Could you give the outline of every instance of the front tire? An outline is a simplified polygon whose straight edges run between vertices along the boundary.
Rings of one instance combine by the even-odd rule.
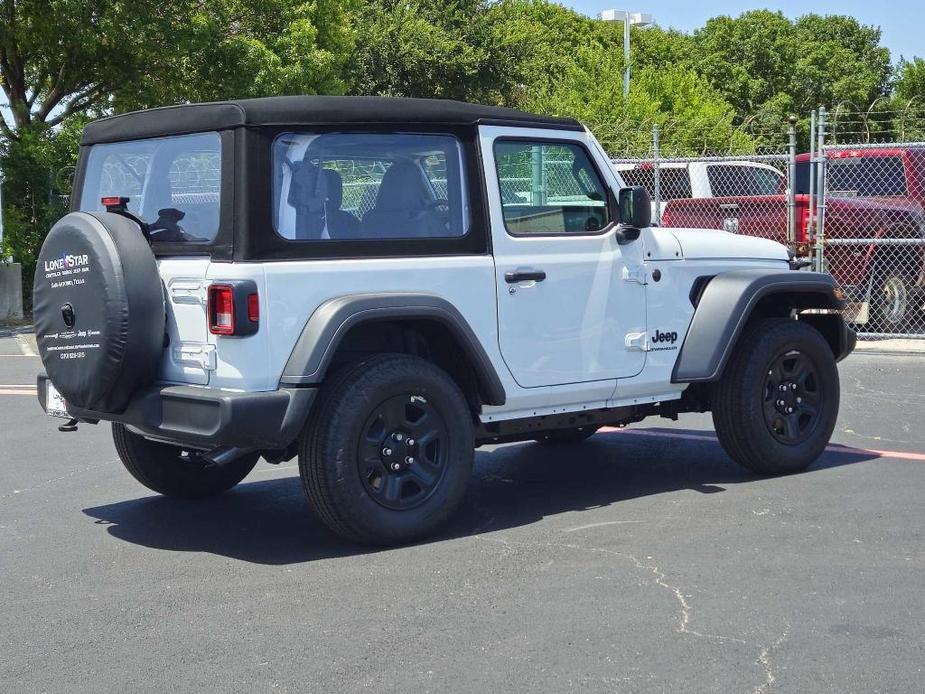
[[[149,440],[128,430],[124,424],[112,423],[113,440],[118,454],[124,466],[135,479],[151,490],[166,496],[181,498],[202,498],[218,495],[234,487],[248,475],[259,459],[259,453],[247,454],[223,465],[208,465],[194,454],[186,454],[181,447]]]
[[[406,543],[428,535],[444,523],[462,501],[471,473],[474,455],[473,417],[460,387],[441,369],[418,357],[396,354],[373,356],[343,369],[323,388],[304,435],[299,456],[300,477],[313,510],[333,532],[353,542],[378,545]]]
[[[795,319],[761,319],[748,326],[713,393],[713,420],[720,443],[731,458],[751,471],[765,475],[789,474],[805,469],[822,454],[833,432],[838,412],[840,388],[835,359],[831,349],[820,333],[810,325]]]

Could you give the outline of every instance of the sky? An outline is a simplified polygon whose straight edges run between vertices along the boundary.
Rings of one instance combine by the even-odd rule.
[[[689,0],[633,0],[629,6],[615,5],[613,0],[557,0],[563,4],[587,15],[595,15],[603,9],[618,9],[651,13],[657,24],[666,28],[671,27],[688,32],[702,26],[708,18],[720,15],[735,16],[750,9],[765,9],[780,10],[791,19],[807,13],[851,15],[866,25],[880,26],[882,31],[881,44],[889,48],[894,63],[898,61],[901,55],[910,58],[914,56],[925,57],[925,1],[901,0],[881,4],[877,2],[853,0],[828,1],[820,0],[788,0],[776,3],[741,0],[716,0],[707,3],[693,2]]]

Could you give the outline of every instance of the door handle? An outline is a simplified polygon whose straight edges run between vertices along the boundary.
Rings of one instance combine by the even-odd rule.
[[[734,202],[732,203],[723,203],[719,204],[719,209],[724,211],[739,210],[739,204]]]
[[[546,273],[541,270],[525,269],[527,270],[510,271],[505,273],[505,281],[511,284],[526,281],[531,281],[540,282],[546,279]]]

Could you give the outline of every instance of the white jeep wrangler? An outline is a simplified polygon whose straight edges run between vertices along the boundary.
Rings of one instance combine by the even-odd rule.
[[[165,108],[111,117],[86,126],[70,213],[53,226],[40,252],[34,290],[36,334],[46,373],[38,376],[39,399],[48,414],[70,418],[64,429],[110,420],[117,452],[131,475],[156,492],[185,498],[218,494],[241,482],[261,456],[273,464],[296,457],[311,506],[332,530],[356,542],[403,543],[433,532],[460,504],[471,472],[474,448],[484,443],[532,439],[551,444],[582,441],[600,427],[711,409],[720,441],[732,459],[761,474],[789,473],[805,468],[821,454],[833,430],[840,400],[836,362],[853,350],[855,338],[838,313],[844,299],[830,276],[790,270],[787,249],[773,242],[714,231],[649,228],[650,203],[642,188],[624,188],[594,136],[577,122],[448,101],[335,97],[283,97]]]

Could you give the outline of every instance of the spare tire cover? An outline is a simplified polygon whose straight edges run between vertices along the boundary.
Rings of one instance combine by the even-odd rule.
[[[54,225],[44,242],[38,257],[34,283],[33,307],[37,344],[46,371],[52,383],[70,405],[100,412],[121,412],[139,388],[149,384],[154,378],[164,345],[165,313],[164,295],[154,255],[136,223],[117,214],[72,212]]]

